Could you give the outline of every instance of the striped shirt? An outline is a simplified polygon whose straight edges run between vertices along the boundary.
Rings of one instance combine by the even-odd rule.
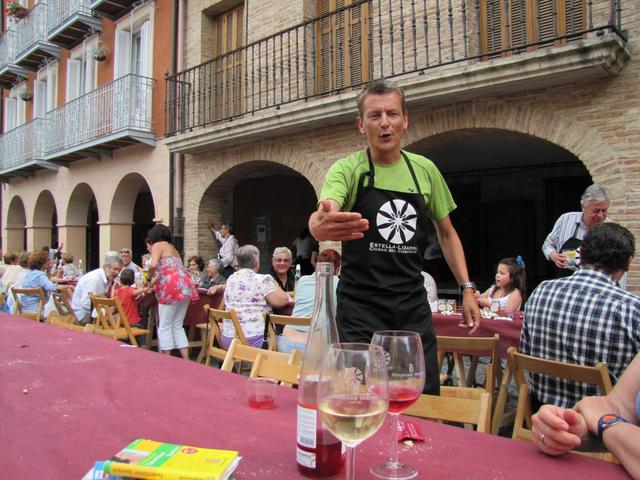
[[[557,361],[592,366],[599,362],[607,364],[614,384],[640,349],[640,297],[629,293],[617,286],[613,277],[601,271],[590,268],[581,268],[569,277],[542,282],[535,290],[525,306],[525,317],[520,342],[520,350],[526,354]],[[564,407],[571,407],[584,396],[603,394],[594,386],[533,374],[530,379],[530,388],[542,403],[549,403]]]
[[[581,241],[589,230],[582,220],[583,212],[569,212],[560,216],[554,225],[553,229],[548,235],[543,244],[542,249],[544,256],[548,259],[551,254],[555,252],[561,253],[562,245],[573,236]]]

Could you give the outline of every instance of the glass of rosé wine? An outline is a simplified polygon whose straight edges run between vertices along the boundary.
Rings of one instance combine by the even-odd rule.
[[[391,457],[387,462],[372,466],[370,470],[376,477],[386,479],[411,479],[417,476],[418,471],[413,467],[398,461],[397,430],[399,414],[415,403],[423,392],[425,381],[425,368],[424,355],[420,335],[414,332],[393,330],[376,332],[372,339],[372,344],[380,346],[384,350],[387,369],[389,392],[389,412],[392,417]]]
[[[382,348],[375,345],[360,343],[341,343],[331,345],[323,362],[318,389],[318,409],[323,423],[332,434],[343,442],[347,449],[346,468],[346,480],[355,479],[355,466],[354,447],[373,435],[381,426],[386,416],[388,401],[387,371]]]

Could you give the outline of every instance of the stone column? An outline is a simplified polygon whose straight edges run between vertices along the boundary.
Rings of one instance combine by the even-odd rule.
[[[27,249],[30,251],[40,250],[45,245],[51,247],[51,227],[27,226]]]
[[[74,258],[74,262],[77,266],[79,260],[83,260],[83,268],[87,270],[86,234],[86,225],[58,225],[59,238],[63,245],[63,251],[72,254]]]
[[[24,238],[25,226],[14,226],[16,227],[7,226],[5,230],[6,234],[6,238],[4,240],[4,252],[14,252],[18,254],[26,248],[26,246],[24,243]]]
[[[107,251],[117,251],[121,248],[125,247],[132,248],[132,223],[100,223],[100,261],[102,262]]]

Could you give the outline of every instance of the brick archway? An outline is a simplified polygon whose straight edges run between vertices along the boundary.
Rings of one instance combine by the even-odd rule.
[[[19,252],[27,248],[26,241],[26,211],[23,200],[19,195],[16,195],[10,200],[6,215],[5,232],[6,237],[3,243],[5,251],[15,252]]]

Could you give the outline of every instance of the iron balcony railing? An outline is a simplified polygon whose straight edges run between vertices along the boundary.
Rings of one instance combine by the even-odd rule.
[[[9,131],[0,136],[0,171],[4,171],[13,169],[17,169],[24,165],[44,160],[45,154],[43,144],[43,137],[46,126],[47,119],[37,118],[31,121]]]
[[[0,38],[0,71],[7,67],[11,63],[13,63],[13,42],[11,36],[13,32],[9,31],[5,31],[3,35]]]
[[[582,39],[608,32],[621,35],[622,0],[361,0],[219,56],[199,65],[166,77],[166,131],[169,135],[293,102],[344,91],[375,79],[390,78],[464,62],[479,62],[495,57],[510,55]]]
[[[77,14],[92,15],[91,4],[91,0],[47,0],[47,14],[46,18],[47,26],[47,32],[51,32],[57,29],[72,17]]]
[[[16,33],[14,37],[15,41],[14,47],[15,57],[19,58],[31,49],[35,45],[39,42],[46,42],[47,27],[46,23],[47,7],[46,3],[39,2],[31,8],[24,18],[16,22],[14,29]]]
[[[153,79],[133,74],[129,74],[79,97],[47,114],[48,123],[44,146],[47,158],[55,158],[56,154],[90,142],[99,143],[100,139],[127,131],[135,131],[152,132],[152,102]]]

